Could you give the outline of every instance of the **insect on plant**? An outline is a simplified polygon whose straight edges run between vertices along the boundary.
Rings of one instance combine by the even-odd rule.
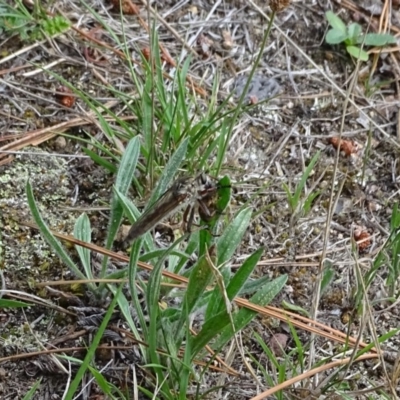
[[[210,222],[215,215],[218,208],[217,204],[219,195],[218,194],[221,185],[214,182],[210,177],[203,173],[194,177],[183,177],[178,179],[172,185],[148,210],[143,213],[130,229],[122,244],[123,248],[129,247],[136,239],[144,234],[170,215],[186,207],[183,217],[185,231],[190,232],[194,219],[196,207],[201,219],[206,222]]]

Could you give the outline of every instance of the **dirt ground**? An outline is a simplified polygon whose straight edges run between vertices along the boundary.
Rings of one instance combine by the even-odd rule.
[[[340,45],[330,46],[323,41],[328,27],[324,14],[330,8],[347,23],[355,21],[373,30],[378,28],[384,2],[363,0],[356,3],[355,2],[295,1],[277,16],[245,102],[256,102],[273,97],[271,101],[255,106],[241,116],[234,130],[225,170],[230,171],[235,190],[230,212],[248,200],[254,209],[255,217],[233,264],[238,263],[260,247],[266,248],[256,276],[288,274],[286,289],[273,301],[278,308],[284,301],[312,313],[315,309],[315,287],[322,255],[334,273],[329,289],[322,294],[317,309],[317,320],[356,337],[362,332],[362,340],[366,342],[399,326],[400,304],[388,302],[388,265],[384,264],[368,290],[369,310],[368,324],[363,324],[354,312],[354,303],[359,282],[358,271],[365,275],[372,267],[376,256],[389,237],[391,213],[400,191],[399,52],[371,54],[370,60],[357,66]],[[126,63],[109,49],[93,52],[85,38],[74,29],[65,34],[35,43],[22,42],[17,36],[0,38],[0,163],[0,224],[2,236],[2,267],[6,289],[34,294],[61,307],[96,305],[81,288],[71,290],[71,297],[61,294],[66,288],[56,288],[53,292],[34,287],[32,283],[71,278],[71,274],[35,230],[22,225],[32,220],[26,198],[26,181],[30,181],[42,215],[54,231],[70,234],[82,210],[88,212],[93,228],[93,242],[102,245],[107,227],[108,206],[114,178],[82,153],[80,140],[88,134],[106,142],[105,134],[82,100],[70,108],[61,106],[55,93],[60,85],[55,75],[42,72],[44,66],[124,116],[124,104],[111,104],[114,98],[107,85],[129,94],[133,89]],[[202,1],[155,1],[150,4],[157,12],[156,25],[160,41],[173,59],[184,59],[194,52],[189,75],[209,96],[216,72],[220,74],[219,100],[233,93],[232,101],[237,101],[257,54],[271,11],[264,1]],[[48,358],[28,357],[25,353],[60,347],[83,346],[87,337],[73,315],[64,315],[42,303],[24,310],[0,310],[0,399],[20,399],[38,379],[42,378],[41,388],[35,399],[61,399],[66,382],[56,363]],[[57,1],[48,8],[54,12],[63,12],[80,30],[108,43],[114,43],[108,32],[95,30],[95,18],[78,0],[67,2]],[[294,191],[310,161],[318,150],[321,154],[306,184],[307,191],[318,192],[308,211],[289,209],[284,183]],[[355,393],[376,384],[387,386],[382,366],[359,363],[349,383]],[[148,36],[136,15],[126,15],[126,36],[132,43],[132,58],[140,60],[137,50],[150,46]],[[252,380],[231,382],[218,398],[243,399],[255,396],[258,389]],[[110,3],[93,0],[89,4],[116,32],[120,30],[119,15]],[[257,321],[252,327],[268,342],[274,333],[289,333],[284,326],[273,327],[264,321]],[[397,3],[393,1],[390,17],[393,35],[400,30],[400,13]],[[316,348],[323,354],[334,354],[335,343],[317,337]],[[268,363],[257,343],[250,338],[246,349],[262,362]],[[385,350],[397,352],[400,345],[399,335],[385,342]],[[312,397],[309,391],[286,392],[286,398]],[[123,362],[106,377],[119,381]],[[147,21],[146,8],[138,2],[141,17]],[[137,361],[134,353],[128,353],[124,363]],[[78,398],[97,399],[94,387],[89,394]],[[353,240],[368,239],[357,248]],[[58,131],[68,133],[71,137],[57,136]],[[7,149],[18,150],[16,154],[3,153]],[[334,173],[338,150],[340,163]],[[344,140],[339,146],[339,132]],[[165,72],[173,68],[166,63]],[[307,343],[309,334],[301,337]],[[333,201],[333,213],[328,214]]]

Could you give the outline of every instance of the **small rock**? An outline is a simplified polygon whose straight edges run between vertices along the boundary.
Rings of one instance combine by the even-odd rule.
[[[55,138],[54,145],[55,149],[59,151],[65,149],[67,143],[65,137],[61,136],[58,136],[56,140]]]

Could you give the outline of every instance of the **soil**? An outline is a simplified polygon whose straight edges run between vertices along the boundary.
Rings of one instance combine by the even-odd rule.
[[[252,223],[232,264],[236,266],[262,246],[265,250],[254,277],[289,275],[285,288],[274,300],[273,305],[315,315],[320,322],[368,342],[399,326],[398,279],[396,273],[392,287],[388,284],[392,255],[387,246],[391,231],[391,216],[400,192],[399,52],[372,53],[368,62],[357,65],[342,45],[330,46],[324,40],[328,25],[325,18],[326,2],[306,1],[293,3],[277,15],[260,62],[243,101],[252,104],[236,123],[224,170],[229,171],[235,190],[227,217],[232,217],[243,204],[250,204],[254,211]],[[32,218],[26,195],[29,182],[42,217],[51,229],[59,233],[72,234],[76,220],[84,211],[91,221],[93,243],[103,245],[107,230],[114,175],[94,163],[83,150],[87,138],[96,139],[109,148],[123,149],[123,138],[137,134],[133,117],[122,101],[114,102],[114,89],[133,98],[137,95],[128,64],[114,50],[118,47],[109,31],[98,28],[93,14],[78,1],[48,4],[49,12],[62,12],[80,30],[112,47],[98,49],[75,29],[37,42],[23,41],[17,33],[2,37],[0,67],[0,154],[1,270],[7,295],[32,294],[35,305],[24,309],[0,308],[0,399],[21,399],[38,379],[43,379],[34,399],[62,399],[67,377],[56,359],[48,355],[28,357],[28,353],[45,349],[85,347],[96,324],[84,318],[103,315],[104,305],[92,298],[84,285],[39,288],[36,283],[74,279],[73,275],[35,229],[26,225]],[[184,2],[156,1],[151,4],[159,17],[155,22],[160,42],[173,59],[185,59],[195,51],[189,72],[192,79],[207,95],[199,98],[199,104],[207,105],[217,70],[220,75],[218,98],[221,102],[230,94],[233,105],[239,100],[261,44],[271,10],[264,2],[232,1],[218,2],[204,0]],[[244,344],[247,352],[273,373],[265,354],[251,333],[254,329],[268,343],[287,342],[287,353],[295,344],[287,324],[260,319],[252,325]],[[130,133],[111,120],[110,125],[120,133],[119,139],[113,141],[82,98],[61,100],[61,80],[66,80],[129,122]],[[391,362],[379,366],[366,362],[352,365],[347,382],[353,392],[383,386],[390,394],[388,376],[395,370]],[[333,9],[346,23],[359,22],[366,29],[372,11],[371,30],[377,29],[382,2],[332,2]],[[135,349],[98,353],[95,361],[102,366],[112,357],[119,360],[106,374],[107,379],[119,385],[129,385],[125,375],[129,365],[141,362]],[[244,375],[240,378],[225,378],[223,389],[208,398],[248,399],[261,391],[251,376]],[[149,48],[149,39],[137,15],[124,14],[124,27],[134,61],[141,62],[140,49]],[[111,3],[94,1],[87,4],[104,19],[112,30],[121,34],[120,14]],[[373,269],[379,252],[387,256],[367,289],[365,314],[354,308],[362,285],[359,279]],[[286,392],[284,398],[325,398],[318,390],[318,381]],[[287,190],[294,194],[311,160],[320,153],[301,194],[299,204],[289,207]],[[335,355],[335,343],[318,336],[315,343],[319,358]],[[321,265],[333,272],[329,285],[316,300],[316,284],[321,278]],[[48,131],[49,137],[32,138],[19,148],[15,147],[18,141],[41,130],[63,123],[72,125]],[[394,1],[390,13],[392,34],[400,30],[400,11]],[[384,351],[398,352],[400,338],[397,334],[384,342]],[[92,383],[82,399],[99,399],[101,391]],[[310,340],[309,333],[299,331],[299,338],[306,345]],[[146,8],[139,3],[140,17],[147,21]],[[174,68],[164,61],[164,72],[171,73]],[[210,378],[205,385],[209,388],[220,378]],[[78,257],[71,245],[68,250],[77,263]],[[67,354],[78,358],[85,352],[81,350]],[[94,268],[100,268],[101,259],[93,259]],[[243,371],[237,359],[231,367]],[[310,193],[316,194],[310,203],[305,200]],[[377,392],[369,398],[381,398]],[[8,148],[18,151],[5,154]]]

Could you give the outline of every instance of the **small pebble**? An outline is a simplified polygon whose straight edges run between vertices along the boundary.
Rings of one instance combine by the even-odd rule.
[[[63,150],[66,146],[67,143],[65,137],[61,136],[58,136],[56,140],[54,142],[54,146],[56,150]]]

